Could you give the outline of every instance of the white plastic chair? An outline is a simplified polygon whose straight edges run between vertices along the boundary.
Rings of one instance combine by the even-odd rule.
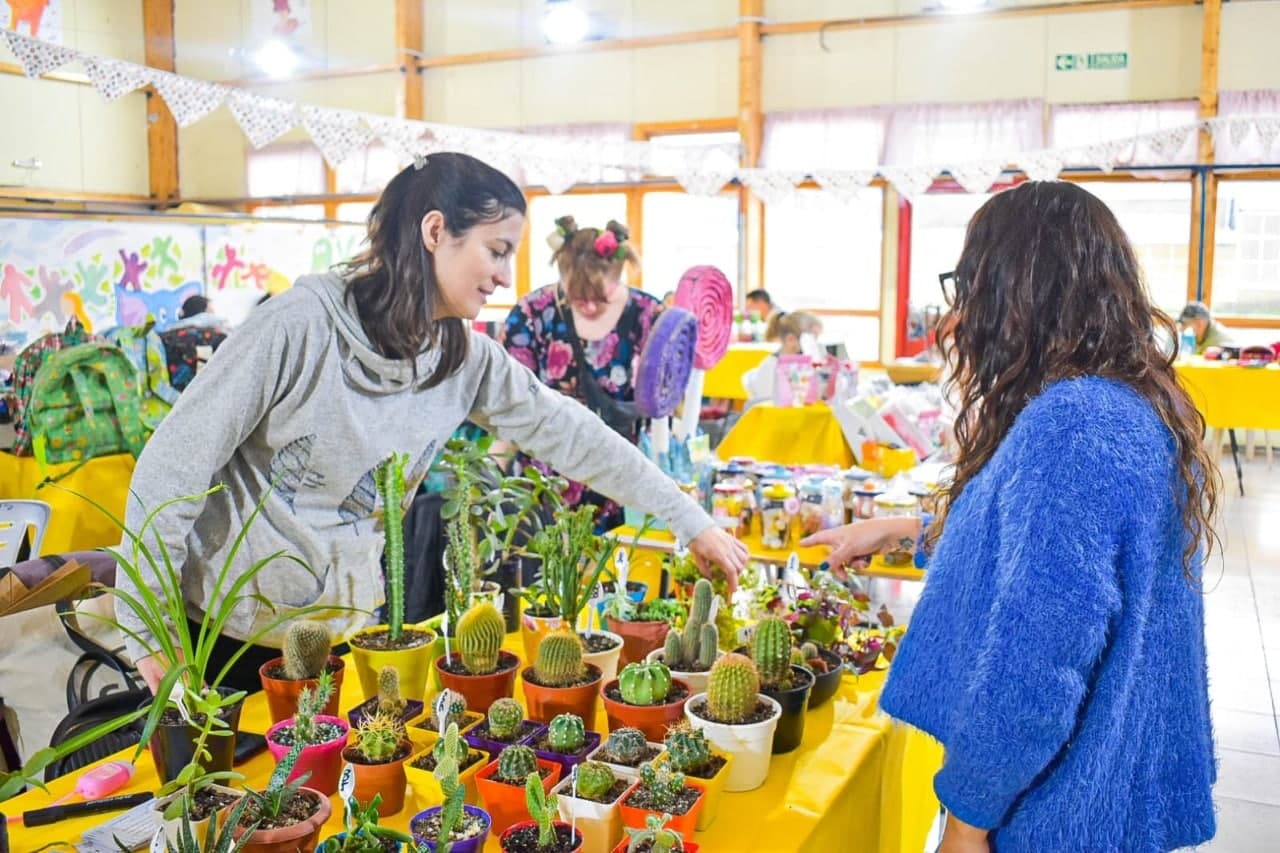
[[[40,555],[43,539],[51,517],[51,506],[46,502],[34,500],[0,500],[0,567],[10,566],[17,561],[20,548],[27,530],[31,528],[31,543],[30,554],[33,558]]]

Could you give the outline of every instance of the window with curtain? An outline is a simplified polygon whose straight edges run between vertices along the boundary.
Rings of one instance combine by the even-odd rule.
[[[1095,104],[1069,104],[1053,106],[1050,119],[1050,146],[1055,148],[1084,147],[1105,141],[1130,137],[1164,129],[1184,126],[1198,121],[1198,102],[1194,100]],[[1117,164],[1158,165],[1144,146],[1135,151],[1131,145],[1129,150],[1120,152]],[[1191,133],[1183,147],[1169,162],[1186,164],[1195,162],[1198,142],[1196,134]],[[1067,165],[1095,165],[1087,162]]]
[[[770,113],[765,116],[760,165],[764,168],[791,169],[809,172],[818,169],[859,169],[874,168],[882,163],[888,113],[884,107],[857,108]]]
[[[689,149],[701,149],[703,161],[708,167],[722,167],[732,170],[738,166],[741,143],[740,134],[736,131],[715,131],[650,135],[648,140],[653,147],[651,159],[652,173],[658,175],[675,175],[682,171]]]
[[[603,228],[610,219],[626,224],[627,197],[624,192],[612,193],[573,193],[562,195],[542,195],[531,197],[528,208],[529,239],[530,288],[534,289],[558,281],[558,272],[551,264],[552,250],[545,239],[555,230],[555,220],[565,215],[572,215],[580,227]],[[646,261],[644,247],[639,246],[642,261]]]
[[[319,195],[325,193],[325,168],[322,155],[315,146],[307,142],[272,144],[257,150],[250,149],[246,156],[246,171],[247,195],[253,197],[275,197],[305,195]]]
[[[1218,193],[1212,307],[1214,313],[1247,316],[1280,316],[1280,181],[1239,181],[1221,180],[1218,185]]]
[[[1011,154],[1043,148],[1043,101],[1027,99],[966,104],[915,104],[892,107],[886,131],[884,163],[898,165],[923,165],[991,159],[1007,161]]]
[[[688,195],[677,191],[649,191],[642,198],[643,244],[639,247],[642,259],[641,285],[644,290],[659,298],[676,288],[683,273],[692,266],[714,265],[724,273],[736,290],[739,277],[739,245],[738,199],[736,193],[705,197]]]
[[[1151,297],[1158,307],[1176,316],[1186,302],[1189,258],[1189,231],[1191,219],[1191,186],[1189,181],[1135,181],[1118,182],[1105,181],[1081,182],[1081,186],[1105,202],[1112,211],[1128,236],[1140,261]]]

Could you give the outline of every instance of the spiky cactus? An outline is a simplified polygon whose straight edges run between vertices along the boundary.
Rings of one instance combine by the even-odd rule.
[[[331,651],[332,639],[325,624],[309,620],[300,620],[290,624],[286,634],[283,651],[283,664],[284,674],[287,679],[298,681],[318,678],[325,668]]]
[[[583,657],[582,643],[574,632],[561,630],[547,634],[542,640],[538,648],[534,671],[537,680],[541,685],[549,687],[562,687],[572,685],[582,680],[587,672]]]
[[[811,660],[819,657],[820,655],[817,645],[811,642],[806,642],[800,647],[801,657],[806,661]]]
[[[753,639],[752,656],[756,664],[761,682],[765,689],[784,689],[790,686],[792,680],[791,661],[791,638],[790,627],[786,621],[779,617],[770,616],[763,619],[759,622]]]
[[[386,542],[385,557],[387,584],[388,640],[393,643],[400,642],[403,632],[405,596],[404,584],[403,500],[405,488],[404,475],[410,457],[404,453],[394,453],[377,468],[376,482],[383,504],[383,522]]]
[[[630,765],[638,763],[647,746],[647,741],[643,732],[637,728],[629,727],[622,727],[609,733],[606,743],[606,750],[611,757],[618,759],[619,763]]]
[[[607,794],[614,785],[616,778],[611,768],[606,764],[595,761],[588,761],[578,766],[577,795],[587,799],[598,800]]]
[[[683,670],[683,664],[681,638],[681,634],[673,628],[668,632],[664,642],[663,651],[663,661],[678,670]]]
[[[665,828],[669,815],[658,816],[650,813],[646,817],[645,829],[627,828],[626,831],[630,837],[627,848],[627,853],[636,853],[642,849],[646,849],[651,853],[671,853],[671,851],[681,851],[685,849],[682,837],[677,831]]]
[[[433,730],[439,731],[442,725],[455,724],[460,726],[464,721],[467,710],[467,702],[463,695],[449,688],[444,688],[431,703],[430,725]]]
[[[756,707],[760,685],[759,675],[753,661],[745,656],[731,653],[722,657],[713,665],[708,678],[706,709],[707,716],[713,721],[725,724],[738,724],[746,722]]]
[[[628,664],[619,675],[619,690],[623,701],[630,705],[649,706],[665,703],[671,691],[672,681],[670,671],[664,663],[655,661],[646,663],[636,662]]]
[[[374,764],[388,763],[394,758],[404,736],[404,730],[401,721],[392,715],[379,712],[363,719],[356,730],[356,748],[367,761]]]
[[[457,514],[446,521],[445,575],[445,598],[451,624],[457,625],[469,607],[478,571],[478,564],[475,531],[472,525],[472,507],[468,473],[459,469],[459,508]]]
[[[713,595],[711,583],[703,577],[695,583],[689,614],[682,632],[670,631],[664,644],[664,662],[673,669],[679,671],[707,671],[715,661],[719,642],[719,633],[714,623],[709,622],[710,612]]]
[[[393,666],[386,665],[380,670],[378,676],[378,698],[377,709],[379,713],[387,714],[398,717],[404,712],[407,703],[400,695],[399,671]]]
[[[586,738],[585,727],[582,718],[575,714],[568,713],[558,715],[550,721],[547,737],[549,744],[555,752],[563,754],[572,754],[578,752],[583,747]]]
[[[525,784],[527,809],[538,827],[538,849],[549,850],[554,846],[556,838],[554,821],[558,813],[558,798],[543,787],[541,778],[537,773],[529,774]]]
[[[293,718],[293,726],[295,741],[308,745],[317,744],[319,740],[315,724],[315,717],[321,714],[334,689],[332,674],[326,671],[320,675],[314,688],[310,687],[303,688],[299,695],[296,712]]]
[[[493,702],[488,711],[487,716],[489,733],[495,740],[506,741],[512,740],[518,732],[524,717],[524,710],[514,698],[504,697]]]
[[[448,849],[450,836],[461,823],[463,813],[464,787],[459,780],[460,761],[456,760],[457,744],[462,743],[456,724],[450,724],[441,743],[445,744],[444,756],[437,756],[437,765],[433,773],[441,788],[443,799],[440,823],[440,830],[437,840],[437,849]]]
[[[702,730],[693,728],[686,723],[669,730],[665,740],[665,746],[672,765],[681,772],[688,773],[705,769],[710,763],[712,755],[710,744]]]
[[[464,613],[456,627],[457,641],[463,665],[471,675],[490,675],[498,669],[499,653],[505,632],[505,623],[501,614],[490,601],[485,600],[476,603]]]
[[[503,782],[519,785],[531,774],[538,774],[537,758],[534,752],[530,747],[519,745],[506,748],[499,754],[497,776]]]
[[[640,785],[648,796],[648,808],[661,812],[670,811],[684,787],[685,778],[684,774],[671,768],[668,763],[656,764],[650,762],[640,766]]]
[[[692,662],[698,658],[700,650],[701,628],[709,619],[713,595],[711,582],[705,578],[701,578],[695,583],[689,612],[682,638],[682,651],[681,660],[687,663]]]

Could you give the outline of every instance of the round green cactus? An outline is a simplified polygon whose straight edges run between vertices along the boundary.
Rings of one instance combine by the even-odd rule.
[[[497,776],[502,781],[510,783],[523,785],[529,774],[538,772],[536,755],[532,749],[526,746],[516,745],[507,748],[499,754]]]
[[[473,675],[491,674],[497,670],[500,650],[505,634],[505,623],[503,617],[490,601],[479,601],[465,612],[456,626],[457,642],[464,668]]]
[[[549,725],[547,737],[549,744],[556,753],[571,754],[578,752],[584,745],[586,736],[584,723],[581,717],[575,714],[561,714],[552,719]]]
[[[534,674],[541,685],[551,687],[560,687],[572,685],[582,680],[586,673],[586,665],[583,660],[583,649],[581,641],[575,633],[565,630],[548,633],[540,643],[534,668]]]
[[[610,756],[616,759],[622,764],[634,765],[639,762],[647,746],[647,741],[643,732],[637,728],[629,727],[622,727],[609,733],[606,743],[606,750]]]
[[[728,724],[744,723],[754,711],[757,703],[760,686],[759,674],[753,661],[745,656],[731,653],[720,658],[713,666],[708,677],[706,708],[707,715],[713,721]]]
[[[396,753],[404,736],[404,730],[399,720],[392,715],[379,712],[363,719],[356,731],[356,742],[358,751],[371,763],[379,764],[391,762]]]
[[[588,761],[578,766],[577,795],[583,798],[597,800],[605,796],[615,783],[616,779],[612,770],[608,765],[594,761]]]
[[[685,773],[707,767],[711,759],[711,747],[702,730],[685,725],[670,730],[665,740],[665,746],[670,760],[676,769]]]
[[[331,652],[332,639],[325,625],[312,620],[300,620],[290,624],[286,634],[283,652],[285,677],[290,680],[308,680],[318,678],[324,670]]]
[[[757,666],[761,681],[766,688],[784,688],[791,682],[791,638],[790,627],[786,621],[779,617],[770,616],[759,621],[753,640],[752,656]]]
[[[670,671],[663,662],[634,662],[627,665],[619,675],[619,688],[623,701],[630,705],[650,706],[664,703],[671,691],[672,683]]]
[[[817,645],[811,642],[805,642],[800,648],[800,653],[803,660],[807,661],[815,659],[819,657],[819,651]]]
[[[498,740],[510,740],[515,737],[524,718],[524,711],[518,701],[509,697],[505,697],[495,700],[490,706],[487,716],[489,734]]]

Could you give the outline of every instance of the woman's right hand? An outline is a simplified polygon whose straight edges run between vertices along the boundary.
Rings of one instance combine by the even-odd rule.
[[[799,544],[803,547],[830,546],[831,550],[827,559],[827,566],[838,576],[843,576],[847,567],[866,564],[871,556],[892,550],[914,550],[920,531],[920,518],[885,518],[860,521],[839,527],[820,531],[802,540]]]
[[[135,662],[135,667],[147,685],[151,692],[155,695],[166,673],[164,666],[155,656],[147,656]]]

